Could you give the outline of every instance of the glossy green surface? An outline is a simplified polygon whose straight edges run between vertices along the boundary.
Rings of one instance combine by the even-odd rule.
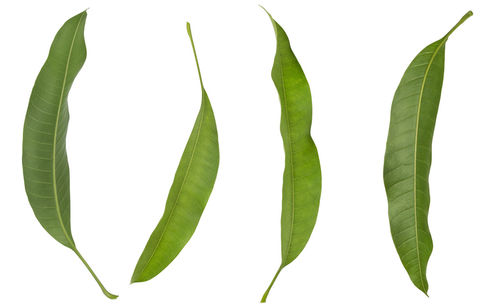
[[[391,232],[398,254],[414,285],[427,295],[428,285],[426,274],[427,265],[433,246],[427,220],[430,201],[429,186],[428,180],[431,163],[431,148],[434,129],[441,93],[444,72],[445,44],[452,32],[473,13],[469,11],[443,38],[431,44],[422,50],[411,63],[404,74],[394,96],[391,112],[391,117],[384,164],[384,180],[388,201]]]
[[[310,133],[312,118],[312,100],[309,86],[301,67],[292,51],[287,35],[278,23],[269,14],[275,31],[277,43],[276,53],[272,70],[272,78],[278,92],[281,104],[281,123],[280,127],[285,153],[285,168],[283,178],[281,230],[282,261],[276,274],[262,298],[262,302],[265,302],[270,290],[281,270],[298,256],[304,248],[313,230],[318,213],[321,190],[321,169],[317,150]]]
[[[158,274],[172,262],[193,235],[214,186],[219,164],[219,154],[218,137],[215,119],[209,99],[203,85],[190,28],[189,22],[187,28],[194,52],[202,90],[202,101],[200,110],[175,175],[167,200],[164,214],[150,238],[136,266],[131,282],[140,282],[149,280]]]
[[[38,76],[32,91],[25,120],[23,138],[23,169],[26,193],[36,217],[45,230],[60,243],[73,250],[85,265],[97,282],[106,296],[113,299],[117,297],[107,291],[78,251],[72,236],[70,222],[70,186],[69,169],[66,151],[66,135],[69,118],[67,98],[72,84],[75,78],[85,61],[86,55],[86,48],[84,38],[84,27],[87,15],[85,11],[68,20],[57,33],[50,49],[49,55]]]

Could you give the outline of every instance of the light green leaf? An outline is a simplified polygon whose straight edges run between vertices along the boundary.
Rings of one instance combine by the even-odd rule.
[[[23,169],[26,193],[35,215],[42,226],[52,237],[65,246],[73,250],[85,265],[97,282],[106,296],[113,299],[117,297],[106,290],[77,249],[71,233],[70,220],[70,186],[69,169],[66,151],[66,135],[69,118],[67,97],[74,79],[83,65],[86,58],[86,50],[84,38],[84,29],[87,13],[85,11],[68,20],[57,33],[50,49],[49,55],[38,76],[32,91],[25,120],[23,139]]]
[[[314,227],[318,213],[321,190],[321,171],[318,153],[310,133],[312,118],[312,100],[309,85],[299,63],[292,51],[289,40],[285,32],[268,12],[275,31],[277,43],[276,53],[272,70],[272,78],[277,89],[281,104],[281,123],[280,127],[285,153],[285,168],[283,178],[282,213],[281,220],[281,233],[282,261],[277,272],[268,288],[263,295],[261,302],[265,302],[270,290],[281,270],[298,256],[304,248],[309,239]]]
[[[156,228],[153,232],[136,266],[131,282],[140,282],[149,280],[157,275],[172,262],[193,235],[214,186],[219,164],[219,154],[218,137],[215,119],[209,99],[204,88],[189,23],[187,23],[187,29],[191,42],[196,62],[202,90],[202,101],[200,110],[175,175],[167,200],[164,214]]]
[[[386,149],[384,168],[384,179],[389,207],[389,215],[392,237],[401,260],[415,286],[427,295],[428,285],[426,274],[427,265],[433,246],[427,220],[430,200],[428,179],[431,165],[431,148],[434,129],[441,93],[444,71],[445,45],[452,32],[468,18],[473,14],[469,11],[444,37],[423,49],[415,58],[409,66],[403,76],[394,96],[391,112],[391,117]]]

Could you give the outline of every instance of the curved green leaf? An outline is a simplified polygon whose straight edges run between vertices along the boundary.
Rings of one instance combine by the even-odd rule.
[[[298,256],[304,248],[309,239],[315,224],[318,212],[321,192],[321,171],[318,153],[310,132],[312,117],[312,100],[309,86],[303,71],[291,49],[289,40],[285,32],[268,12],[275,31],[277,42],[277,46],[272,73],[272,78],[279,94],[281,105],[281,122],[280,127],[285,153],[285,168],[283,178],[281,233],[282,261],[277,272],[268,288],[263,295],[261,302],[265,302],[270,290],[281,270]]]
[[[202,90],[202,101],[200,110],[176,172],[167,200],[164,214],[151,236],[142,254],[139,259],[133,274],[131,282],[140,282],[149,280],[158,274],[171,263],[193,235],[214,186],[219,164],[219,150],[216,123],[210,102],[204,88],[189,23],[187,23],[187,29],[191,42],[196,62]]]
[[[453,31],[468,18],[473,14],[469,11],[443,38],[431,44],[422,50],[411,63],[403,76],[394,96],[391,112],[391,117],[386,149],[384,168],[384,180],[389,206],[389,215],[392,237],[401,260],[415,286],[427,295],[428,285],[426,274],[426,268],[433,246],[427,220],[430,200],[428,179],[431,165],[431,146],[443,81],[445,48],[445,43]]]
[[[84,29],[87,13],[85,11],[68,20],[57,33],[50,49],[49,55],[38,76],[32,91],[25,120],[23,138],[23,169],[26,193],[35,215],[42,226],[52,237],[65,246],[73,250],[85,265],[97,282],[106,296],[113,299],[117,297],[107,291],[78,251],[72,236],[70,224],[70,186],[69,169],[66,152],[66,135],[69,118],[67,97],[74,79],[83,65],[86,58],[86,49],[84,39]]]

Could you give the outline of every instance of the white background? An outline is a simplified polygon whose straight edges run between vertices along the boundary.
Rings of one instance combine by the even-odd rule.
[[[0,133],[1,139],[0,164],[0,307],[231,307],[256,307],[280,262],[281,186],[284,154],[279,130],[280,104],[270,74],[276,46],[272,25],[259,4],[264,5],[288,33],[294,50],[312,87],[314,116],[312,132],[321,156],[323,187],[319,217],[311,239],[300,257],[282,272],[268,298],[268,307],[498,307],[500,283],[500,179],[500,91],[500,22],[498,1],[370,1],[99,1],[18,1],[5,1],[0,11]],[[428,267],[429,299],[413,286],[401,264],[390,235],[382,171],[392,97],[406,67],[422,48],[443,36],[470,8],[476,14],[457,30],[447,43],[445,77],[434,141],[429,224],[435,245]],[[90,6],[85,33],[89,56],[69,95],[71,117],[68,140],[72,190],[72,231],[78,247],[109,290],[121,296],[115,302],[106,299],[77,257],[50,237],[35,219],[24,192],[21,163],[22,127],[30,93],[56,31],[69,18]],[[191,23],[206,88],[215,112],[219,133],[221,160],[216,185],[194,236],[175,261],[149,283],[128,284],[136,262],[163,210],[169,187],[202,100],[195,64],[184,22]]]

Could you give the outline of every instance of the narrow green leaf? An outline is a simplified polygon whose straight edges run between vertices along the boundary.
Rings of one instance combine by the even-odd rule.
[[[392,237],[398,253],[403,264],[415,286],[427,295],[428,285],[426,274],[427,265],[433,246],[427,220],[430,201],[429,186],[428,180],[431,163],[431,146],[441,93],[444,71],[445,45],[452,32],[468,18],[473,15],[470,10],[444,37],[423,49],[410,64],[403,76],[394,96],[391,112],[391,117],[386,149],[384,168],[384,179],[389,207],[389,215]]]
[[[167,200],[164,214],[150,238],[142,254],[139,259],[132,277],[131,282],[140,282],[149,280],[157,275],[172,262],[189,240],[194,232],[214,186],[219,164],[219,154],[218,137],[215,119],[209,99],[204,88],[189,23],[187,23],[187,29],[191,42],[197,66],[202,92],[202,100],[200,110],[175,175]]]
[[[272,78],[277,89],[281,104],[281,123],[280,127],[285,153],[285,168],[283,178],[281,229],[282,262],[270,285],[263,295],[261,302],[265,302],[271,288],[282,269],[296,258],[304,248],[309,239],[314,227],[318,213],[321,190],[321,173],[319,157],[316,147],[310,133],[312,118],[312,102],[310,90],[308,83],[300,65],[292,51],[289,40],[285,32],[266,10],[270,18],[276,34],[277,46],[272,73]]]
[[[77,249],[71,233],[70,220],[70,186],[69,169],[66,151],[66,135],[69,118],[67,97],[74,79],[85,62],[86,56],[86,50],[84,38],[84,29],[87,13],[85,11],[68,20],[57,33],[52,44],[48,57],[37,78],[31,95],[25,120],[23,138],[23,168],[25,187],[28,198],[36,217],[45,230],[56,240],[76,253],[97,282],[106,296],[112,299],[117,297],[106,290],[90,267]]]

